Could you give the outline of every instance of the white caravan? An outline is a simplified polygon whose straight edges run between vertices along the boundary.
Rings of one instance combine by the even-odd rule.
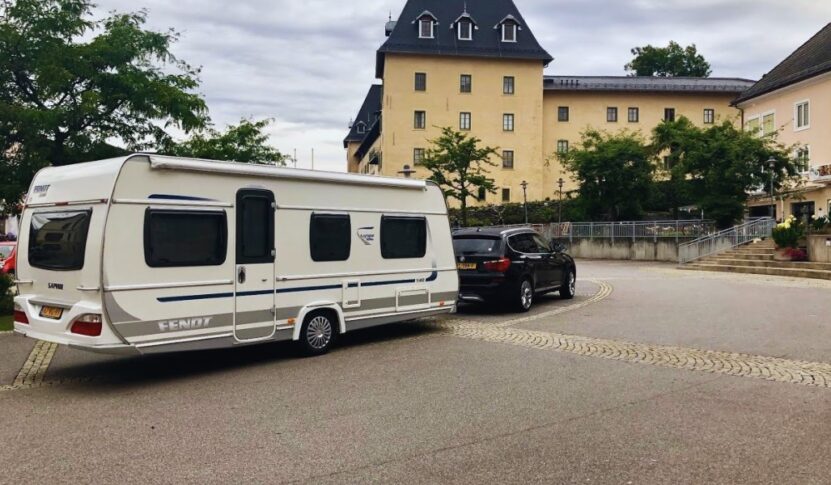
[[[21,221],[17,269],[19,296],[15,298],[15,331],[26,336],[91,351],[140,354],[225,347],[280,340],[298,340],[310,354],[326,352],[336,335],[352,330],[456,311],[458,280],[446,205],[440,188],[428,182],[137,154],[121,158],[40,170],[32,183]]]

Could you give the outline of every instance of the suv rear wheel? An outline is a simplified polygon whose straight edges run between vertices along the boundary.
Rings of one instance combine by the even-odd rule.
[[[570,299],[574,298],[576,290],[576,277],[575,273],[573,269],[569,269],[564,279],[562,287],[559,291],[560,295],[563,299]]]
[[[530,310],[533,304],[534,298],[534,288],[530,279],[526,277],[527,278],[523,278],[513,293],[511,304],[518,312],[526,312]]]

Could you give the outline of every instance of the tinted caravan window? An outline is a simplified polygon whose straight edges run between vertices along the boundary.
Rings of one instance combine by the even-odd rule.
[[[225,212],[186,211],[148,209],[145,214],[144,242],[145,260],[149,267],[173,267],[216,266],[225,263],[227,248],[227,221]]]
[[[423,258],[426,253],[426,220],[422,218],[383,216],[381,224],[381,247],[382,257],[386,259],[394,259]]]
[[[63,271],[78,270],[83,269],[86,244],[90,221],[91,211],[71,211],[44,213],[34,213],[31,220],[28,253],[29,263],[34,267],[43,269]]]
[[[312,260],[317,262],[336,261],[344,261],[349,259],[351,247],[351,229],[350,216],[344,215],[312,214],[310,224],[310,249]]]

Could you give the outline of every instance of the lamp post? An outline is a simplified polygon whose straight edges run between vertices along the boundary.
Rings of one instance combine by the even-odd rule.
[[[558,216],[558,225],[561,226],[557,229],[561,231],[562,217],[562,203],[563,187],[565,182],[562,177],[558,179],[557,184],[559,188],[559,193]]]
[[[416,171],[409,166],[411,165],[404,165],[402,170],[397,172],[398,174],[402,175],[406,178],[411,178],[411,177]]]
[[[524,210],[525,223],[527,226],[528,222],[527,198],[527,189],[528,185],[529,185],[527,181],[523,180],[521,184],[520,184],[523,190]]]
[[[775,220],[776,218],[776,203],[774,193],[774,182],[776,162],[775,158],[771,157],[768,161],[768,165],[770,169],[770,186],[771,208],[770,210],[771,218]]]

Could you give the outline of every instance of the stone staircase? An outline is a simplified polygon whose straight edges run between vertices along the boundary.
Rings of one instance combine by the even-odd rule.
[[[831,280],[831,263],[793,262],[782,262],[774,260],[775,247],[772,240],[767,239],[760,242],[752,243],[697,260],[681,266],[682,269],[691,270],[770,275]]]

